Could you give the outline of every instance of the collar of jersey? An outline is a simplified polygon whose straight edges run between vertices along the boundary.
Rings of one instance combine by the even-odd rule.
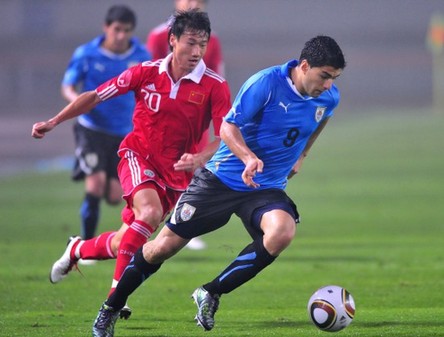
[[[196,83],[199,83],[203,76],[205,72],[206,68],[206,66],[202,59],[200,61],[192,72],[182,77],[181,79],[189,79]],[[172,53],[171,53],[165,57],[161,62],[159,68],[159,74],[164,73],[162,72],[167,72],[168,68],[168,64],[169,64],[172,58]]]
[[[301,98],[304,100],[310,100],[314,98],[310,96],[304,96],[299,92],[289,76],[288,76],[290,68],[293,68],[297,66],[299,62],[297,61],[299,60],[290,60],[290,61],[286,63],[281,66],[281,74],[287,81],[287,82],[292,90],[293,91]]]
[[[134,38],[131,38],[130,43],[130,47],[128,50],[121,54],[116,54],[109,50],[102,47],[101,45],[106,36],[102,35],[98,37],[97,37],[95,41],[95,42],[100,53],[107,57],[111,59],[120,60],[122,60],[126,58],[130,55],[135,51],[136,42]]]

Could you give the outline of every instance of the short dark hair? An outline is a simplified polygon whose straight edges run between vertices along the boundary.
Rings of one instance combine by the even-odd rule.
[[[128,24],[128,23],[132,25],[133,28],[137,27],[136,26],[136,16],[134,12],[128,7],[124,5],[115,5],[111,7],[110,7],[105,17],[105,23],[108,27],[110,25],[114,22],[119,22]]]
[[[199,11],[199,9],[193,9],[185,11],[180,11],[176,12],[171,23],[169,32],[168,37],[172,34],[178,38],[182,36],[185,31],[202,32],[208,35],[208,38],[210,38],[211,32],[211,26],[209,18],[207,13]]]
[[[313,38],[306,42],[300,56],[299,61],[306,60],[311,67],[315,67],[330,66],[336,69],[344,69],[346,65],[345,59],[343,54],[339,46],[334,39],[328,36],[319,35]]]

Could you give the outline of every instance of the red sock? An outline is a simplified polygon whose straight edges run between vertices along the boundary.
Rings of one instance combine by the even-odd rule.
[[[115,256],[111,248],[111,241],[117,232],[113,232],[107,232],[103,233],[96,237],[88,240],[82,241],[73,249],[71,254],[74,252],[76,258],[79,258],[87,260],[101,260],[114,259]]]
[[[151,226],[144,222],[140,220],[135,220],[127,230],[123,236],[118,251],[115,269],[113,279],[112,285],[110,291],[108,295],[109,297],[114,291],[116,286],[122,275],[135,253],[149,238],[154,231]]]

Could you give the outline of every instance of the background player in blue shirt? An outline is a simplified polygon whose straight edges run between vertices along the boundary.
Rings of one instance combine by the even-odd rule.
[[[76,148],[75,152],[76,162],[72,177],[75,181],[85,179],[85,195],[80,210],[82,226],[81,233],[83,239],[89,239],[94,237],[98,224],[100,212],[100,202],[103,197],[109,204],[116,205],[122,200],[122,192],[117,175],[117,167],[119,160],[117,153],[118,148],[125,135],[132,130],[132,118],[135,102],[133,94],[130,93],[97,105],[90,113],[79,116],[74,127]],[[61,89],[63,97],[70,102],[74,101],[80,93],[94,89],[100,84],[113,77],[118,75],[128,68],[151,58],[144,46],[133,35],[136,24],[136,17],[133,11],[126,6],[114,6],[108,9],[103,27],[104,33],[87,43],[78,47],[74,52],[64,76]]]
[[[113,328],[118,316],[128,297],[143,281],[158,270],[164,261],[177,253],[191,238],[218,229],[228,222],[232,214],[239,216],[253,240],[240,253],[234,261],[210,282],[196,289],[192,295],[198,308],[196,320],[206,331],[214,328],[214,315],[219,305],[220,295],[229,293],[249,280],[274,261],[279,254],[290,244],[295,234],[299,216],[296,206],[284,191],[288,178],[297,173],[304,158],[326,124],[339,102],[339,91],[333,83],[345,67],[344,56],[339,46],[331,37],[318,36],[306,42],[299,59],[266,69],[254,75],[243,85],[221,127],[221,146],[205,167],[196,172],[188,188],[180,198],[171,217],[155,239],[146,243],[136,254],[120,280],[115,291],[102,305],[93,327],[93,336],[113,336]]]

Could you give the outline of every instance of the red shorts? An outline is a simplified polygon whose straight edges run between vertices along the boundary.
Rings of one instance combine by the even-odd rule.
[[[127,150],[122,156],[118,166],[118,173],[123,191],[123,197],[126,201],[126,205],[121,213],[122,217],[122,221],[128,225],[131,225],[134,220],[134,214],[132,210],[133,197],[136,192],[142,189],[147,189],[147,188],[156,190],[163,208],[163,220],[175,205],[180,196],[183,191],[174,190],[166,186],[165,182],[159,177],[156,170],[152,164],[144,158],[131,151]]]

